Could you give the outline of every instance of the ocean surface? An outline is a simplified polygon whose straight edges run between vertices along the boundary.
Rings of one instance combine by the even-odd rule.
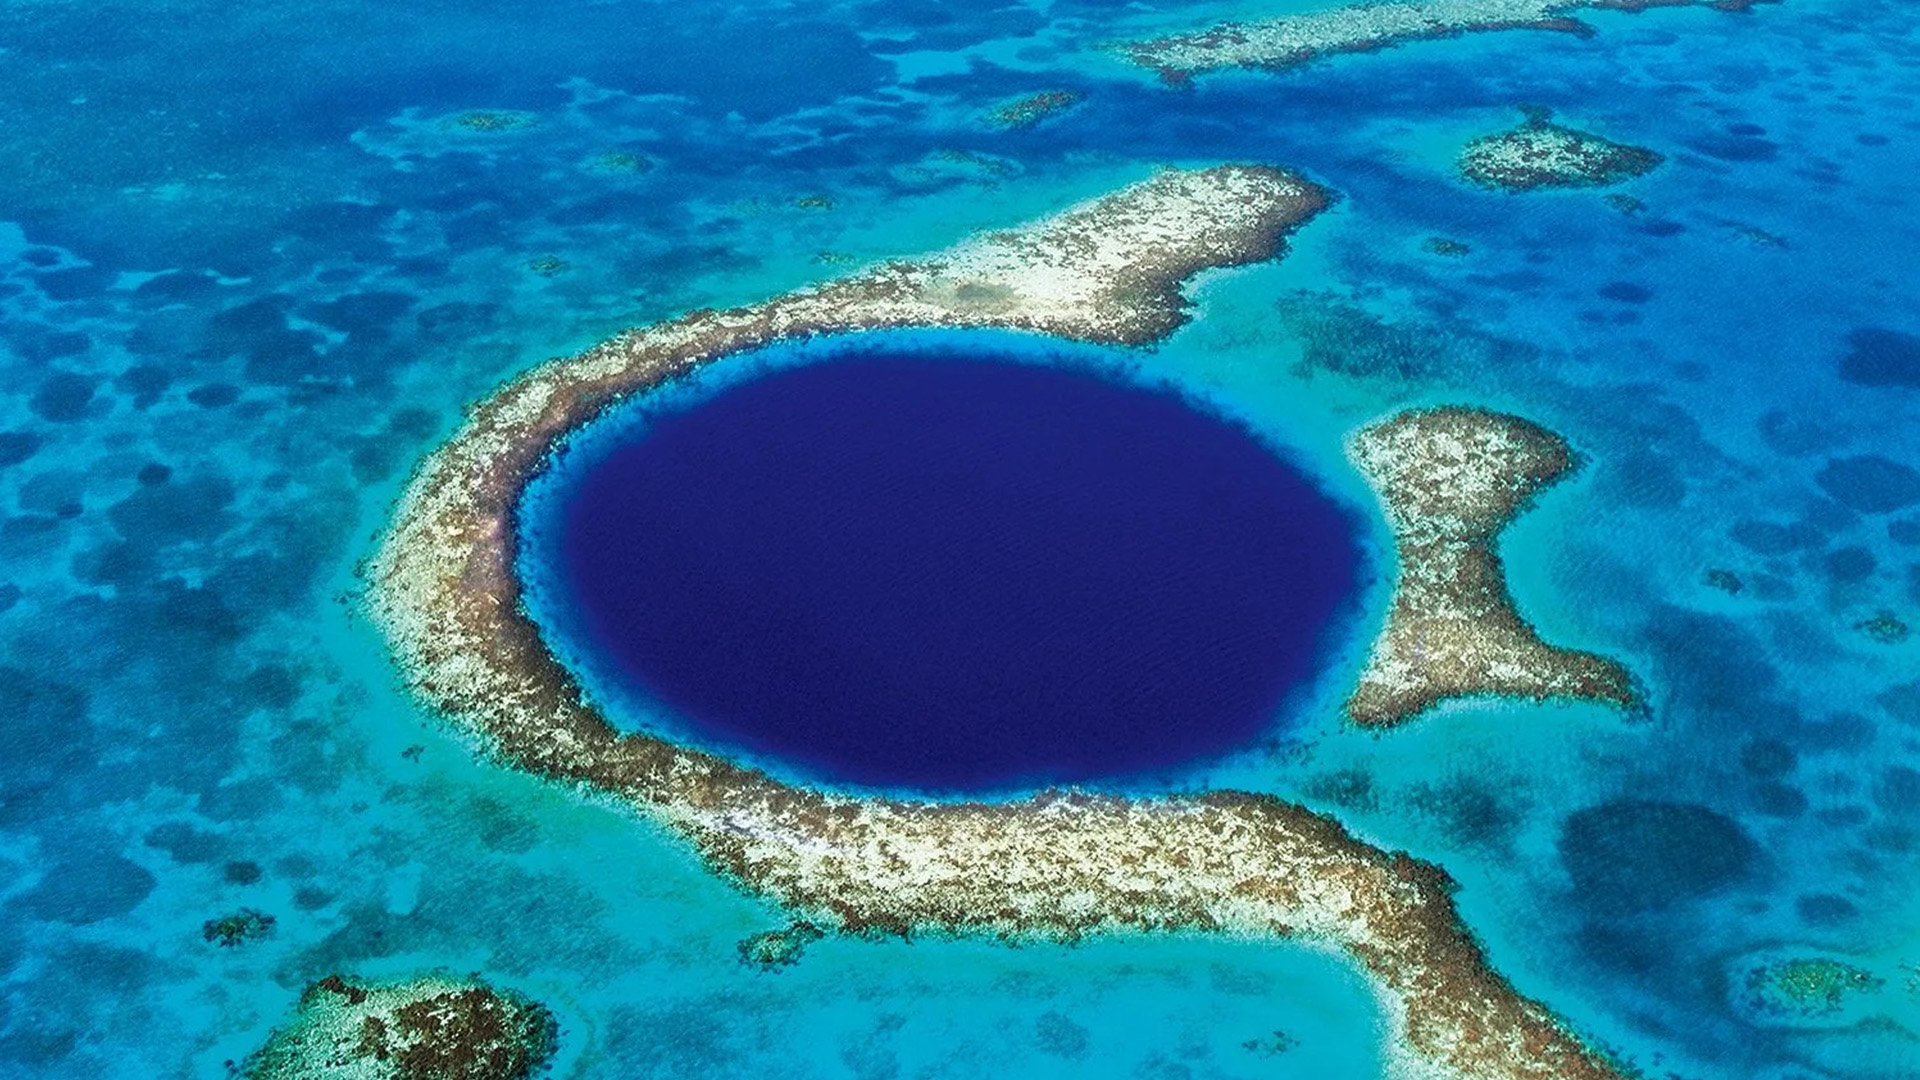
[[[1340,196],[1275,263],[1201,276],[1191,325],[1129,362],[1253,425],[1343,506],[1373,505],[1340,449],[1347,431],[1410,405],[1477,403],[1527,416],[1567,436],[1584,466],[1513,527],[1502,547],[1521,609],[1550,641],[1621,657],[1647,690],[1645,713],[1513,703],[1458,703],[1382,736],[1342,728],[1337,708],[1367,634],[1339,643],[1267,736],[1179,776],[1180,787],[1264,790],[1331,814],[1368,841],[1437,862],[1460,882],[1460,911],[1512,983],[1653,1076],[1706,1080],[1895,1080],[1920,1074],[1920,635],[1870,632],[1920,618],[1920,226],[1920,42],[1911,5],[1890,0],[1786,0],[1737,15],[1696,8],[1581,13],[1596,34],[1485,33],[1169,89],[1101,44],[1320,4],[643,4],[38,2],[0,4],[0,1075],[83,1080],[226,1077],[322,975],[473,971],[548,1002],[562,1017],[560,1077],[1375,1078],[1383,1016],[1354,968],[1304,946],[1155,936],[1055,945],[825,939],[775,973],[742,965],[735,943],[788,919],[708,875],[674,842],[624,813],[483,762],[402,694],[357,577],[411,468],[494,386],[544,359],[695,307],[743,303],[1037,216],[1177,164],[1285,164]],[[1519,123],[1519,105],[1666,157],[1612,205],[1597,191],[1500,194],[1461,183],[1451,162],[1468,140]],[[1797,1025],[1752,1017],[1733,1001],[1756,954],[1841,955],[1888,978],[1860,1023]],[[989,119],[1007,101],[1050,89],[1081,93],[1079,105],[1024,128]],[[227,949],[204,940],[202,923],[245,908],[274,916],[272,934]],[[1381,579],[1359,588],[1357,621],[1377,624],[1387,595]],[[1362,549],[1387,551],[1379,521],[1362,522]]]

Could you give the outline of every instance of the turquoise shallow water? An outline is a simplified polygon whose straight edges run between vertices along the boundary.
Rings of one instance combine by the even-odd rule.
[[[1437,861],[1461,882],[1460,909],[1514,983],[1658,1076],[1899,1078],[1920,1072],[1916,1001],[1898,965],[1920,962],[1920,636],[1881,643],[1855,627],[1883,611],[1920,625],[1919,506],[1884,512],[1828,474],[1830,460],[1869,455],[1920,468],[1920,389],[1844,380],[1848,334],[1864,326],[1920,335],[1913,269],[1920,56],[1904,6],[1872,0],[1786,0],[1739,17],[1698,9],[1590,15],[1596,36],[1487,34],[1167,91],[1094,44],[1269,8],[1127,9],[1075,3],[962,10],[933,5],[425,7],[14,4],[0,9],[0,370],[0,634],[0,1073],[51,1077],[220,1076],[288,1015],[302,985],[329,972],[479,971],[551,1002],[564,1019],[562,1074],[647,1077],[1064,1075],[1374,1077],[1378,1014],[1350,969],[1297,947],[1145,938],[1016,949],[976,942],[818,942],[796,967],[768,975],[740,965],[734,943],[784,922],[624,815],[483,765],[400,695],[354,578],[409,470],[490,387],[541,359],[690,307],[751,301],[873,258],[915,254],[1181,164],[1250,159],[1293,166],[1341,195],[1277,264],[1203,276],[1193,324],[1139,360],[1280,429],[1337,492],[1366,498],[1338,451],[1343,432],[1405,405],[1470,401],[1519,412],[1566,434],[1586,464],[1512,531],[1504,548],[1522,607],[1551,639],[1621,656],[1647,687],[1647,714],[1475,702],[1380,737],[1339,728],[1332,685],[1287,740],[1252,747],[1181,782],[1276,792],[1334,814],[1365,838]],[[1666,165],[1625,187],[1645,208],[1625,215],[1589,192],[1502,196],[1455,183],[1446,162],[1466,139],[1516,123],[1519,103],[1547,104],[1561,122],[1663,152]],[[1705,833],[1640,831],[1639,860],[1583,861],[1562,828],[1576,812],[1650,798],[1719,815],[1753,841],[1742,876],[1707,889],[1667,880],[1659,909],[1599,906],[1573,884],[1670,874]],[[1874,1022],[1818,1032],[1755,1024],[1727,1002],[1744,955],[1776,946],[1838,952],[1891,973]],[[1086,94],[1077,109],[1020,132],[979,120],[1008,98],[1055,87]],[[228,950],[202,941],[201,922],[245,906],[276,917],[271,937]],[[1425,252],[1433,234],[1469,245],[1460,259]],[[447,121],[476,109],[501,114],[482,131]],[[1736,595],[1702,583],[1713,567],[1739,576]]]

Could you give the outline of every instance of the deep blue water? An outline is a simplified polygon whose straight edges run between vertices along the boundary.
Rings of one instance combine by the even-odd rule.
[[[1335,616],[1353,607],[1361,567],[1353,520],[1309,478],[1246,430],[1165,389],[1148,389],[1085,367],[1046,366],[993,350],[889,351],[868,347],[751,377],[687,408],[643,414],[617,449],[558,459],[565,498],[535,501],[537,536],[530,558],[559,561],[532,573],[565,583],[551,604],[577,606],[587,648],[603,652],[624,678],[689,719],[704,740],[797,763],[822,779],[883,787],[954,791],[1088,780],[1163,770],[1245,746],[1274,728],[1282,701],[1317,675]]]

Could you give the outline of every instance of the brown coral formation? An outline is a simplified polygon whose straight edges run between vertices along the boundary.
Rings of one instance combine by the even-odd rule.
[[[1572,471],[1575,459],[1566,443],[1552,432],[1519,418],[1469,407],[1409,412],[1361,431],[1350,443],[1350,455],[1379,493],[1396,540],[1400,573],[1386,624],[1346,709],[1357,724],[1392,726],[1449,697],[1496,694],[1535,698],[1566,697],[1631,706],[1636,700],[1630,676],[1618,663],[1593,654],[1553,647],[1543,642],[1513,607],[1495,538],[1540,492]]]
[[[475,980],[432,976],[399,983],[369,983],[333,975],[312,984],[302,996],[294,1022],[276,1033],[242,1067],[247,1080],[525,1080],[543,1069],[557,1046],[557,1025],[550,1011],[540,1004]]]
[[[531,371],[477,406],[463,429],[418,469],[369,573],[371,606],[413,688],[499,762],[632,805],[684,838],[713,868],[821,928],[846,932],[986,934],[1070,939],[1100,931],[1179,930],[1307,940],[1343,952],[1373,975],[1391,1023],[1387,1046],[1398,1073],[1463,1080],[1601,1080],[1619,1073],[1491,970],[1450,902],[1451,881],[1435,867],[1372,847],[1304,807],[1239,792],[1150,801],[1051,793],[1016,802],[945,804],[838,796],[798,787],[647,735],[616,732],[547,651],[521,608],[513,568],[513,504],[551,446],[612,401],[720,356],[786,337],[904,325],[1014,327],[1095,342],[1149,343],[1183,321],[1180,284],[1197,270],[1273,257],[1287,232],[1324,207],[1325,193],[1279,170],[1233,166],[1164,174],[1017,231],[989,235],[923,260],[896,264],[744,309],[695,312]]]

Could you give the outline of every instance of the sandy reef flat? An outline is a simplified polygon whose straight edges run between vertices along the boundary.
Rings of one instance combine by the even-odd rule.
[[[721,356],[788,337],[898,326],[1012,327],[1097,343],[1151,343],[1185,320],[1180,285],[1197,270],[1267,259],[1329,200],[1314,186],[1277,168],[1225,166],[1166,173],[1017,230],[989,234],[924,259],[895,263],[738,310],[695,312],[532,370],[475,407],[463,429],[419,466],[368,573],[369,603],[414,691],[493,759],[639,811],[685,839],[714,870],[827,931],[886,935],[967,934],[1071,940],[1098,933],[1165,931],[1220,933],[1252,940],[1296,939],[1343,954],[1370,974],[1389,1021],[1385,1048],[1395,1075],[1484,1080],[1613,1078],[1618,1070],[1492,969],[1452,904],[1453,883],[1438,867],[1364,843],[1331,819],[1268,796],[1230,792],[1157,800],[1050,792],[1012,802],[941,803],[843,796],[802,788],[648,735],[616,732],[546,649],[522,609],[514,573],[513,506],[551,446],[616,400]],[[1485,498],[1460,517],[1475,519],[1500,501],[1497,471]],[[1395,484],[1420,485],[1415,473],[1394,473]]]
[[[1284,69],[1330,55],[1373,51],[1413,41],[1499,30],[1527,29],[1589,34],[1593,29],[1573,16],[1584,8],[1638,11],[1659,7],[1705,6],[1728,11],[1743,11],[1764,0],[1405,0],[1398,2],[1349,5],[1258,21],[1225,23],[1191,32],[1123,44],[1118,50],[1131,61],[1157,71],[1168,83],[1183,84],[1199,73],[1235,68]]]

